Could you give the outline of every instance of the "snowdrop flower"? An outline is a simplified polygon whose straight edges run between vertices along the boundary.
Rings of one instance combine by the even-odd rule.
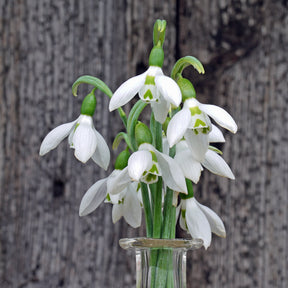
[[[203,240],[203,244],[206,250],[210,246],[211,242],[211,232],[221,237],[226,238],[226,233],[225,228],[223,223],[219,216],[213,211],[209,208],[201,204],[193,197],[185,200],[182,199],[181,202],[180,225],[182,229],[189,232],[193,238],[199,238]]]
[[[162,153],[155,149],[152,145],[147,143],[144,143],[139,146],[139,150],[131,155],[128,161],[128,172],[131,178],[135,181],[141,181],[148,184],[154,183],[158,181],[158,176],[162,176],[164,183],[170,188],[175,191],[180,192],[187,194],[187,189],[185,181],[185,178],[181,169],[175,160],[169,156]]]
[[[176,153],[174,158],[175,160],[181,168],[185,177],[189,179],[195,183],[198,183],[201,173],[203,169],[203,166],[211,172],[218,175],[232,179],[235,179],[233,173],[228,165],[222,157],[216,152],[208,148],[207,149],[204,155],[204,158],[200,161],[193,156],[197,153],[197,148],[194,152],[195,145],[189,146],[186,140],[182,140],[176,144]],[[216,126],[212,125],[212,130],[208,137],[208,142],[224,142],[225,140],[222,133]]]
[[[132,182],[120,193],[113,195],[111,193],[109,202],[113,204],[112,213],[112,220],[114,224],[123,217],[123,216],[125,220],[131,227],[136,228],[141,226],[142,213],[141,202],[139,194],[138,183]]]
[[[113,195],[118,195],[119,199],[123,199],[123,194],[128,196],[129,201],[135,201],[135,195],[131,197],[131,190],[136,191],[133,187],[140,182],[143,182],[149,184],[157,182],[158,176],[162,176],[164,183],[170,188],[175,191],[187,194],[187,189],[184,175],[180,167],[174,159],[158,151],[151,144],[144,143],[139,146],[139,150],[133,153],[128,160],[128,164],[123,170],[115,169],[108,177],[98,181],[93,185],[89,189],[85,194],[82,199],[79,210],[79,215],[83,216],[87,215],[93,211],[103,202],[108,194],[111,200],[115,199]],[[124,215],[124,206],[114,208],[114,219],[118,219],[119,215]],[[115,201],[111,203],[116,204]]]
[[[237,126],[230,114],[220,107],[214,105],[202,104],[194,98],[189,98],[184,103],[183,109],[177,113],[175,115],[168,124],[167,133],[167,137],[170,147],[174,146],[178,142],[184,137],[189,145],[190,146],[194,145],[197,149],[194,154],[194,157],[201,162],[204,158],[209,145],[209,140],[208,135],[212,128],[211,122],[208,116],[217,122],[216,123],[234,133],[237,133]]]
[[[151,104],[152,109],[155,117],[155,120],[163,124],[171,105],[178,107],[180,105],[182,98],[180,89],[175,81],[169,77],[165,76],[161,68],[157,66],[150,66],[146,72],[137,76],[133,77],[129,79],[125,82],[116,90],[111,99],[109,105],[109,110],[112,111],[124,105],[130,101],[137,93],[139,93],[140,99]]]
[[[106,170],[108,167],[110,160],[110,152],[108,146],[105,141],[103,137],[95,129],[93,124],[93,120],[91,116],[81,114],[75,121],[63,124],[57,127],[47,134],[43,141],[41,145],[39,154],[42,156],[58,146],[63,139],[69,135],[68,141],[70,145],[70,147],[75,149],[74,156],[79,160],[84,163],[85,163],[92,157],[95,163]]]
[[[138,196],[138,191],[137,187],[138,183],[132,182],[127,172],[127,168],[122,170],[116,169],[106,178],[100,180],[90,187],[83,197],[80,204],[79,213],[80,216],[86,216],[92,212],[106,199],[109,199],[105,201],[113,204],[112,215],[113,224],[115,223],[123,216],[127,223],[134,228],[141,226],[141,219],[142,215],[140,198]]]

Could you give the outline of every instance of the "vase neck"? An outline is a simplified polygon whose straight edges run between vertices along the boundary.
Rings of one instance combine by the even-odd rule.
[[[120,246],[125,249],[134,249],[136,256],[136,288],[186,288],[186,254],[188,250],[192,250],[200,248],[203,244],[202,240],[196,239],[191,240],[161,239],[137,238],[131,239],[120,239]]]

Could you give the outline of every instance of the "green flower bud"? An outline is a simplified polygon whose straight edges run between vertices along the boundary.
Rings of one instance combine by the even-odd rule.
[[[150,53],[149,60],[149,66],[156,66],[162,68],[164,60],[164,52],[162,47],[158,45],[153,47]]]
[[[130,156],[130,153],[127,149],[123,151],[117,156],[115,163],[115,169],[122,170],[126,167],[127,167],[128,163],[128,160]]]
[[[188,99],[191,98],[196,98],[196,93],[194,87],[191,82],[188,79],[181,77],[177,80],[177,83],[180,89],[182,94],[182,98],[183,102]]]
[[[91,116],[93,116],[95,111],[97,102],[94,93],[94,91],[97,89],[93,89],[84,99],[81,106],[81,114]]]
[[[150,130],[144,123],[140,122],[136,124],[135,131],[135,136],[136,144],[139,146],[144,143],[147,143],[152,144],[153,140],[151,131]]]

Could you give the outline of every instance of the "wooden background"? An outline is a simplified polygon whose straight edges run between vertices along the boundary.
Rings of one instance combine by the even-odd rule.
[[[169,75],[175,59],[192,54],[202,61],[207,73],[200,77],[190,67],[185,73],[192,78],[200,101],[220,105],[231,113],[239,125],[239,132],[234,136],[225,132],[227,143],[223,146],[224,156],[236,175],[237,181],[227,180],[205,172],[196,190],[198,201],[213,208],[224,220],[227,230],[227,239],[213,238],[211,248],[190,253],[188,259],[188,287],[208,288],[223,287],[261,288],[288,287],[288,192],[288,123],[288,92],[288,4],[286,0],[214,0],[170,0],[166,1],[114,0],[73,0],[0,0],[0,239],[0,288],[108,287],[134,287],[134,257],[118,247],[118,239],[143,234],[143,229],[134,230],[122,221],[113,226],[111,219],[111,206],[103,204],[93,215],[79,219],[78,212],[80,200],[88,187],[106,174],[90,162],[85,166],[75,159],[66,142],[57,149],[40,159],[38,153],[41,141],[52,128],[78,117],[81,99],[86,88],[81,89],[79,100],[71,95],[71,85],[78,76],[85,74],[95,75],[108,83],[113,91],[126,79],[147,69],[149,51],[152,45],[152,26],[157,18],[166,19],[168,24],[165,45],[166,54],[164,72]],[[117,113],[108,114],[108,99],[98,93],[98,105],[94,121],[97,128],[110,144],[121,127]]]

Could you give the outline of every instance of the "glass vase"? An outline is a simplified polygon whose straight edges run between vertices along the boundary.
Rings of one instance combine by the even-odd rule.
[[[199,239],[193,239],[189,240],[181,239],[163,239],[141,238],[126,238],[119,241],[120,246],[124,249],[134,249],[136,256],[136,288],[186,288],[186,254],[188,250],[193,250],[198,249],[203,245],[203,241]]]

